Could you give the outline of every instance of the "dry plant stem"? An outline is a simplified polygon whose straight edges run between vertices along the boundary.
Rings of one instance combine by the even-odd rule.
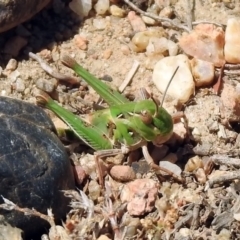
[[[180,182],[182,182],[182,178],[179,176],[178,176],[169,170],[165,168],[161,167],[154,163],[154,161],[150,155],[149,153],[146,145],[145,145],[143,146],[142,147],[142,151],[145,158],[148,164],[149,164],[151,168],[157,172],[158,171],[162,171],[166,173],[175,179]]]
[[[161,23],[163,26],[175,28],[187,31],[188,32],[192,31],[191,30],[190,28],[184,25],[178,24],[174,22],[175,21],[168,18],[166,18],[160,17],[152,13],[145,12],[140,9],[134,4],[131,1],[127,0],[122,0],[127,4],[133,9],[137,12],[143,15],[151,18]],[[199,21],[195,22],[192,22],[191,25],[194,26],[200,24],[212,24],[217,26],[220,27],[224,28],[224,25],[218,23],[207,21]],[[190,0],[186,0],[188,1]]]
[[[186,224],[193,216],[193,211],[191,210],[189,210],[187,215],[185,216],[176,223],[175,226],[174,231],[176,231],[182,227],[182,226],[186,225]]]
[[[29,56],[38,62],[42,68],[44,70],[50,75],[55,78],[61,81],[74,85],[80,85],[80,79],[75,77],[65,75],[56,71],[49,66],[41,57],[31,52],[29,52]]]
[[[98,175],[99,179],[99,182],[101,187],[103,188],[104,186],[103,175],[102,168],[100,164],[100,159],[104,157],[114,156],[122,153],[122,150],[120,149],[112,149],[108,150],[103,150],[95,152],[95,160],[99,176]]]
[[[213,155],[211,158],[212,162],[218,165],[225,165],[229,166],[238,167],[239,169],[240,165],[240,159],[238,158],[233,158],[229,157],[226,155]]]
[[[194,2],[192,2],[196,0],[186,0],[187,4],[186,3],[187,7],[187,23],[189,30],[192,30],[193,28],[192,22],[193,14],[193,10]]]
[[[165,25],[166,23],[172,27],[174,27],[178,29],[184,30],[188,32],[191,31],[186,26],[179,24],[176,23],[172,20],[168,18],[166,18],[160,17],[156,15],[151,13],[145,12],[140,9],[134,4],[130,1],[129,0],[125,0],[123,1],[127,4],[133,9],[137,12],[143,15],[151,18],[159,22],[161,22],[162,25]]]
[[[225,69],[230,70],[239,70],[240,68],[240,64],[225,64]]]
[[[207,187],[211,187],[215,184],[225,183],[233,180],[240,179],[240,170],[236,171],[228,172],[227,174],[223,174],[222,176],[215,177],[211,179],[207,182],[205,190]]]
[[[215,94],[218,95],[222,84],[222,79],[223,77],[225,64],[223,64],[223,66],[221,68],[219,76],[217,81],[215,85],[214,83],[213,89]]]
[[[220,27],[224,29],[226,26],[227,25],[220,24],[215,22],[200,20],[202,21],[198,21],[192,22],[192,25],[195,26],[201,24],[212,24],[218,27]]]
[[[139,66],[140,65],[138,61],[134,60],[134,62],[131,69],[127,75],[125,79],[122,83],[118,90],[122,93],[124,90],[128,85],[135,74]]]
[[[45,215],[41,213],[34,209],[25,208],[21,208],[14,204],[11,204],[11,209],[17,211],[21,212],[26,215],[30,215],[34,216],[39,217],[44,220],[48,222],[52,228],[53,226],[54,228],[55,224],[54,219],[50,216]],[[0,204],[0,208],[9,210],[10,209],[6,208],[6,203],[2,204]]]
[[[193,213],[191,225],[191,229],[198,229],[199,225],[199,216],[200,208],[200,204],[195,204],[193,209]]]

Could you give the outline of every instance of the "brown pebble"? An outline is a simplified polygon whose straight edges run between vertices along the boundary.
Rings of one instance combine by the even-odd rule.
[[[112,50],[110,49],[106,49],[103,53],[103,58],[105,59],[109,59],[112,54]]]
[[[126,45],[121,45],[121,48],[120,48],[123,54],[125,55],[129,55],[130,54],[130,50],[128,46]]]
[[[117,166],[113,166],[110,171],[110,174],[112,178],[118,181],[124,182],[133,180],[137,177],[136,176],[133,170],[130,166],[116,165]]]
[[[75,35],[74,38],[75,45],[80,49],[82,50],[86,50],[87,48],[87,44],[88,42],[86,38],[80,35]]]
[[[134,32],[146,31],[145,30],[147,29],[145,24],[140,16],[136,15],[137,14],[133,11],[130,11],[128,14],[128,20],[129,20]]]

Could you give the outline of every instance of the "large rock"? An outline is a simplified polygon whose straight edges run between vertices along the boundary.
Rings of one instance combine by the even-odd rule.
[[[74,189],[75,185],[72,169],[68,156],[62,144],[54,132],[54,125],[45,112],[40,108],[34,105],[18,100],[5,97],[0,97],[0,190],[0,195],[8,199],[21,207],[34,208],[40,212],[46,214],[48,208],[52,208],[56,221],[65,217],[68,210],[68,199],[64,197],[62,190]],[[16,226],[24,230],[27,235],[37,232],[48,227],[48,223],[36,217],[26,216],[21,212],[0,210],[0,214],[4,215],[6,220],[12,225]],[[0,199],[0,203],[3,203],[2,199]]]
[[[0,0],[0,32],[3,32],[12,28],[25,21],[29,19],[47,5],[51,0]]]

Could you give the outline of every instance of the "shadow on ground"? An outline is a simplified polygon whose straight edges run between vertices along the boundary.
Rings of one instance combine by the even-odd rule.
[[[18,60],[28,59],[28,52],[37,52],[41,50],[46,48],[50,50],[54,43],[59,43],[67,40],[73,37],[78,31],[81,24],[80,18],[68,7],[69,0],[63,0],[60,5],[55,6],[51,5],[41,11],[30,20],[8,31],[0,34],[0,66],[4,69],[10,58],[14,58]],[[24,39],[27,43],[20,51],[15,57],[12,53],[12,49],[7,50],[6,46],[15,38],[20,37]]]

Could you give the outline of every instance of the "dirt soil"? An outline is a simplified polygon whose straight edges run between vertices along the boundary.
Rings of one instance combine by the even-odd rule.
[[[37,62],[28,56],[29,52],[38,53],[52,68],[72,76],[73,72],[61,64],[60,59],[62,55],[68,54],[97,77],[104,79],[111,79],[110,85],[115,87],[120,86],[136,59],[141,65],[124,93],[136,95],[139,89],[145,87],[161,100],[161,95],[152,82],[152,68],[147,67],[148,56],[144,52],[136,53],[127,47],[134,33],[127,17],[120,18],[110,15],[97,17],[93,10],[88,17],[82,20],[67,7],[67,0],[56,4],[45,9],[28,22],[22,24],[22,26],[11,30],[0,35],[0,95],[7,96],[23,100],[36,104],[35,93],[37,87],[44,84],[52,86],[56,83],[55,79],[44,71]],[[158,220],[153,220],[158,212],[146,214],[140,218],[136,228],[133,232],[129,239],[240,239],[239,223],[233,215],[233,207],[239,199],[239,182],[231,182],[219,184],[207,191],[205,185],[196,181],[194,174],[190,174],[185,177],[187,183],[178,185],[179,193],[188,189],[191,194],[200,196],[201,201],[179,203],[180,211],[176,222],[168,220],[169,225],[164,224]],[[177,163],[183,168],[189,158],[196,155],[202,158],[208,158],[214,154],[230,155],[238,159],[240,154],[239,149],[240,145],[239,136],[240,129],[239,122],[226,123],[221,117],[220,97],[213,94],[211,87],[198,89],[188,103],[180,108],[186,114],[190,136],[179,146],[171,146],[170,151],[180,156]],[[240,16],[240,10],[237,1],[226,1],[196,0],[193,12],[193,21],[207,21],[225,25],[229,16]],[[57,88],[59,95],[59,102],[65,107],[76,113],[83,113],[90,110],[82,105],[81,96],[86,102],[98,101],[98,96],[83,83],[80,87],[70,88],[60,83]],[[67,225],[71,239],[94,239],[93,234],[99,233],[107,235],[113,240],[113,230],[105,231],[111,227],[102,227],[104,231],[96,230],[96,225],[86,228],[85,232],[77,226],[82,219],[76,219],[71,212],[68,221],[72,217],[71,223],[74,230],[70,231],[71,226]],[[185,24],[188,20],[188,1],[182,0],[175,0],[171,6],[177,18]],[[17,36],[21,36],[28,40],[26,44],[13,58],[9,51],[5,51],[6,43]],[[239,76],[228,75],[223,80],[234,85],[239,80]],[[107,26],[99,31],[92,23],[97,19]],[[11,58],[17,59],[17,67],[5,69]],[[235,168],[223,166],[217,166],[213,168],[231,172]],[[99,193],[94,202],[97,206],[103,197]],[[74,160],[80,158],[81,152],[74,152]],[[125,4],[121,3],[120,6],[127,11],[132,10]],[[167,97],[167,106],[175,102]],[[224,136],[220,134],[218,125],[225,132]],[[166,199],[167,204],[173,204],[173,199]],[[81,187],[88,193],[88,185]],[[171,234],[166,229],[176,230]],[[176,33],[182,33],[180,29],[175,29]],[[165,28],[168,33],[174,30]],[[81,34],[82,38],[77,38],[77,34]],[[169,189],[173,189],[173,185],[169,184]],[[82,39],[86,45],[86,48],[82,44]],[[96,217],[97,222],[102,217]],[[146,9],[143,3],[142,10]]]

